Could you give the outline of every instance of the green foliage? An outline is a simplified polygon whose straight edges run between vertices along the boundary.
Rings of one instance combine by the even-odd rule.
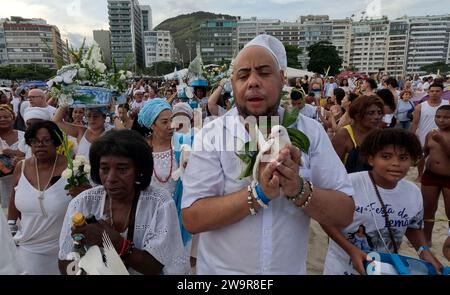
[[[175,68],[181,68],[179,64],[171,62],[163,61],[162,62],[158,62],[153,64],[152,67],[144,69],[142,74],[153,76],[161,76],[169,74],[173,72]]]
[[[191,59],[194,59],[196,55],[196,43],[200,41],[200,25],[207,20],[224,18],[225,19],[235,19],[237,18],[229,15],[217,14],[201,11],[193,13],[182,15],[167,20],[158,25],[154,30],[166,30],[170,31],[175,43],[175,47],[178,49],[186,64],[188,65],[190,61],[189,58],[189,48],[191,51]]]
[[[420,68],[420,72],[421,71],[427,72],[427,74],[437,74],[439,70],[440,74],[446,74],[450,72],[450,65],[445,63],[444,61],[440,61],[431,64],[425,65]]]
[[[39,80],[44,81],[56,75],[56,70],[44,67],[34,64],[28,64],[30,65],[19,66],[9,65],[0,67],[0,79],[17,80]]]
[[[328,69],[330,69],[328,75],[335,75],[339,73],[342,65],[342,60],[339,56],[336,48],[331,42],[327,41],[321,41],[308,47],[309,57],[310,59],[308,67],[308,71],[316,72],[325,75]]]
[[[285,47],[287,55],[287,59],[288,67],[294,68],[297,69],[302,69],[302,66],[300,62],[299,61],[298,56],[302,54],[303,50],[297,46],[291,45],[285,45]]]

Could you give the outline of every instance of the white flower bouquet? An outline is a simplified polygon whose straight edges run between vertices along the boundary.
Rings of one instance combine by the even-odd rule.
[[[84,156],[78,155],[73,160],[73,155],[72,146],[68,138],[67,134],[63,132],[63,136],[64,137],[60,138],[62,142],[61,149],[67,160],[68,165],[66,169],[62,172],[62,177],[68,180],[68,184],[65,186],[65,190],[69,190],[80,187],[90,185],[89,176],[91,168],[88,160]]]

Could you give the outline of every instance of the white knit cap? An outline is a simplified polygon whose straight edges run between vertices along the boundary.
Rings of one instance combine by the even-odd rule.
[[[272,36],[264,34],[261,34],[245,45],[244,49],[251,46],[259,46],[264,48],[270,52],[275,58],[279,66],[280,70],[285,71],[287,70],[287,56],[285,48],[283,44],[276,38]]]
[[[173,115],[175,115],[181,113],[186,114],[191,120],[193,117],[193,110],[189,104],[181,102],[174,105],[173,110]]]
[[[30,107],[26,109],[24,114],[24,118],[25,124],[28,120],[35,119],[40,119],[46,121],[50,121],[51,119],[51,115],[48,109],[46,108],[34,107]]]

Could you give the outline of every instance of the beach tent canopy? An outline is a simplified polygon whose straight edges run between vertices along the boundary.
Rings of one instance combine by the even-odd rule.
[[[166,80],[172,80],[186,77],[188,73],[188,69],[183,69],[176,72],[169,74],[165,75],[164,78]]]
[[[310,77],[314,75],[314,73],[309,71],[296,69],[288,67],[286,71],[286,75],[288,79],[295,78],[301,78],[307,75]]]

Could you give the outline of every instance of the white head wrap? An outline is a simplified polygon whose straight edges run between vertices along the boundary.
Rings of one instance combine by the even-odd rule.
[[[46,108],[34,107],[30,107],[26,109],[24,114],[24,118],[25,124],[28,120],[33,119],[40,119],[46,121],[50,121],[51,119],[51,115],[48,109]]]
[[[174,116],[177,114],[181,113],[186,114],[192,121],[193,115],[193,110],[189,104],[181,102],[174,105],[173,110],[173,114]]]
[[[287,69],[287,56],[285,48],[283,44],[276,38],[272,36],[264,34],[261,34],[245,45],[244,49],[251,46],[257,46],[265,48],[268,51],[274,56],[279,66],[279,70],[286,71]]]

